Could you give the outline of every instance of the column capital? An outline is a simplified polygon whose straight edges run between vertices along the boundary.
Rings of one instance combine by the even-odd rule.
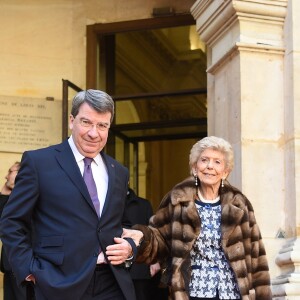
[[[284,22],[287,12],[287,6],[288,0],[212,0],[197,0],[191,9],[191,13],[196,21],[197,31],[202,41],[204,41],[208,47],[208,65],[213,64],[229,51],[235,47],[239,43],[247,44],[256,46],[266,45],[270,47],[284,47],[283,36]]]
[[[284,22],[287,10],[287,6],[288,0],[262,0],[256,1],[250,0],[197,0],[191,8],[191,13],[197,22],[197,30],[202,40],[206,42],[223,26],[239,18],[247,18],[261,20],[267,20],[275,22]]]

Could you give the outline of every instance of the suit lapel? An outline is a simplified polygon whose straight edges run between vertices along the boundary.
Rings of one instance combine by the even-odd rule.
[[[101,152],[101,154],[103,161],[105,164],[107,169],[109,181],[108,179],[108,188],[106,197],[105,202],[102,213],[102,216],[104,216],[108,208],[111,201],[111,199],[110,201],[112,195],[115,182],[115,175],[116,177],[115,170],[115,166],[113,162],[110,157],[106,155],[107,154]]]
[[[56,149],[57,151],[56,158],[58,162],[58,163],[73,183],[78,189],[82,195],[95,212],[96,215],[96,213],[95,209],[82,176],[74,156],[72,151],[69,145],[67,140],[61,144],[58,145]]]
[[[67,140],[61,144],[57,145],[56,150],[57,151],[56,158],[58,163],[65,172],[70,179],[78,189],[82,195],[91,207],[96,213],[95,209],[87,189],[74,156],[72,151]],[[105,213],[108,209],[110,207],[115,181],[116,172],[114,163],[112,159],[104,153],[102,151],[100,154],[102,157],[107,169],[109,181],[108,179],[108,188],[104,206],[101,215],[105,217]]]

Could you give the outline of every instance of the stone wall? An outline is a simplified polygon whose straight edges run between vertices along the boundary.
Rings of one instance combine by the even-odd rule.
[[[143,1],[137,0],[126,1],[122,0],[104,1],[91,0],[87,1],[81,0],[30,0],[25,2],[20,0],[2,0],[0,4],[0,33],[1,39],[0,56],[1,60],[0,77],[0,97],[11,96],[30,98],[34,98],[38,101],[42,99],[50,98],[60,102],[62,98],[62,79],[67,79],[74,83],[81,88],[85,88],[86,72],[86,26],[97,23],[107,23],[130,20],[138,20],[152,17],[153,8],[165,7],[170,6],[177,13],[187,13],[195,0],[147,0]],[[20,159],[21,153],[4,152],[0,150],[0,178],[4,177],[12,161]],[[61,123],[61,115],[53,115],[57,122]]]

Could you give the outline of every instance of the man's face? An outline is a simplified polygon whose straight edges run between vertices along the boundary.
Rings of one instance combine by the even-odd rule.
[[[17,174],[19,170],[19,165],[17,164],[13,164],[15,165],[12,165],[10,169],[9,169],[7,174],[5,178],[6,178],[6,182],[5,184],[8,189],[12,190],[14,187],[15,183],[15,179]]]
[[[80,107],[77,115],[75,118],[70,114],[69,127],[72,131],[72,136],[75,144],[79,152],[86,157],[94,158],[99,152],[103,149],[107,142],[109,127],[110,125],[111,113],[100,113],[95,110],[86,103],[83,103]],[[107,126],[107,128],[104,127]]]

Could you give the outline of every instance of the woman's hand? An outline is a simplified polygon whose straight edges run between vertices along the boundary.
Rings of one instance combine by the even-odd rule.
[[[151,277],[155,276],[161,269],[160,265],[157,261],[157,263],[150,265],[150,271]]]
[[[144,236],[142,232],[138,230],[131,229],[127,229],[123,228],[123,231],[122,238],[132,238],[136,245],[138,247],[141,243],[143,239],[143,235]]]

